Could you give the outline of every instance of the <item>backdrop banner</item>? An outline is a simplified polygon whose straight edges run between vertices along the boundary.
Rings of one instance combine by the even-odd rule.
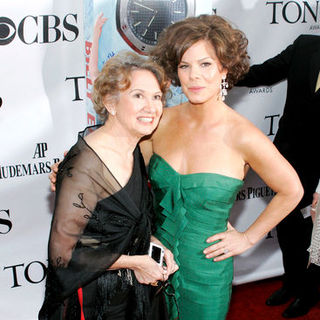
[[[78,131],[98,121],[93,109],[91,99],[92,81],[89,71],[89,61],[92,50],[94,27],[100,14],[107,19],[103,26],[98,45],[98,68],[101,69],[106,60],[122,50],[132,50],[145,56],[156,42],[161,30],[170,24],[186,17],[205,13],[222,15],[245,33],[249,40],[249,53],[252,64],[262,62],[282,51],[301,34],[320,34],[320,6],[318,0],[302,1],[268,1],[254,0],[222,1],[183,0],[169,1],[160,0],[146,1],[118,0],[35,0],[26,2],[21,0],[2,0],[0,4],[1,14],[0,19],[1,81],[0,98],[0,242],[0,297],[1,319],[18,319],[35,320],[43,300],[47,261],[47,245],[53,208],[54,196],[50,190],[48,177],[51,165],[63,158],[63,153],[75,143]],[[271,87],[245,88],[234,88],[227,96],[226,103],[249,119],[273,141],[285,101],[286,81]],[[235,268],[234,285],[279,275],[283,272],[280,252],[275,233],[273,229],[267,237],[251,250],[235,258]],[[275,194],[254,172],[250,171],[232,209],[231,222],[238,230],[245,230],[256,218]],[[172,88],[173,96],[168,103],[168,107],[186,101],[180,88]]]
[[[54,196],[50,191],[48,176],[51,170],[50,166],[63,157],[63,153],[76,141],[78,131],[86,126],[84,97],[85,87],[85,75],[83,53],[83,6],[80,0],[44,0],[22,1],[1,0],[0,5],[0,46],[1,62],[0,75],[1,79],[0,96],[0,229],[0,319],[35,320],[43,300],[47,260],[47,246]]]

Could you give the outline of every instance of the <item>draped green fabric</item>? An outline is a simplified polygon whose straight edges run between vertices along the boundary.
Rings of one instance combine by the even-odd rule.
[[[229,258],[220,262],[214,262],[210,259],[205,258],[203,251],[208,245],[205,240],[210,236],[226,230],[230,211],[236,198],[237,193],[243,184],[242,180],[214,173],[199,173],[182,175],[177,172],[159,155],[154,154],[150,160],[149,169],[149,175],[155,197],[155,208],[157,219],[157,224],[156,236],[172,251],[179,266],[179,270],[172,276],[170,280],[174,288],[182,320],[220,320],[225,319],[230,301],[233,275],[233,259]],[[167,299],[171,319],[177,318],[177,310],[171,297]]]

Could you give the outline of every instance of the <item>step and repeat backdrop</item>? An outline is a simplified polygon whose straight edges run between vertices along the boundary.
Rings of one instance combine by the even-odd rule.
[[[43,299],[47,260],[47,244],[54,200],[54,195],[50,190],[48,177],[51,165],[63,158],[63,153],[76,141],[77,133],[87,125],[98,123],[91,101],[92,79],[89,72],[89,61],[93,46],[93,35],[98,17],[105,19],[98,44],[98,69],[107,60],[121,50],[132,50],[143,55],[156,43],[157,36],[166,25],[186,17],[204,13],[221,15],[245,32],[249,40],[249,53],[252,64],[260,63],[282,51],[301,34],[320,34],[320,6],[318,0],[302,1],[288,1],[244,0],[233,1],[213,0],[178,0],[174,1],[154,0],[145,1],[119,0],[32,0],[27,2],[20,0],[2,0],[0,4],[0,155],[0,319],[36,319]],[[285,101],[286,81],[271,87],[235,88],[229,93],[226,102],[258,127],[272,140],[276,132]],[[235,259],[235,270],[234,285],[279,275],[284,271],[274,229],[256,247]],[[240,230],[245,230],[256,218],[273,196],[273,191],[251,171],[249,173],[232,211],[231,223]],[[186,100],[179,88],[172,88],[173,96],[168,103],[168,107]],[[150,15],[151,10],[156,10],[166,22],[158,23]],[[139,24],[147,23],[151,26],[150,30],[138,28]]]

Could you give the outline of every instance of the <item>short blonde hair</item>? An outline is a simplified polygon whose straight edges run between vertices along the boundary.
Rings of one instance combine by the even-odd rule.
[[[137,54],[127,51],[123,51],[108,60],[103,67],[96,80],[95,78],[92,96],[92,101],[96,112],[103,122],[108,118],[108,112],[105,106],[106,96],[108,96],[108,101],[115,103],[118,101],[120,92],[129,88],[131,84],[131,73],[135,70],[147,70],[154,74],[159,84],[161,92],[163,93],[163,104],[165,101],[167,92],[169,87],[168,80],[162,67],[156,63]]]

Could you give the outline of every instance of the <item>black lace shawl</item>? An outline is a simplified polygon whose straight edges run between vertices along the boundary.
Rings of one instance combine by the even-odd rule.
[[[134,273],[127,270],[119,271],[106,271],[122,254],[146,254],[150,243],[150,233],[151,203],[150,194],[147,183],[145,168],[142,156],[138,147],[134,150],[135,174],[141,175],[142,189],[139,207],[119,183],[94,151],[88,146],[83,137],[91,130],[98,127],[90,127],[79,133],[77,144],[73,146],[59,167],[57,178],[55,208],[51,226],[48,250],[49,261],[46,285],[45,300],[39,314],[39,319],[80,319],[79,312],[79,304],[77,298],[77,290],[96,281],[102,292],[102,297],[91,297],[95,304],[95,312],[91,319],[100,319],[113,293],[126,282],[133,286],[135,308],[132,319],[145,319],[149,307],[148,286],[139,284],[134,277]]]

